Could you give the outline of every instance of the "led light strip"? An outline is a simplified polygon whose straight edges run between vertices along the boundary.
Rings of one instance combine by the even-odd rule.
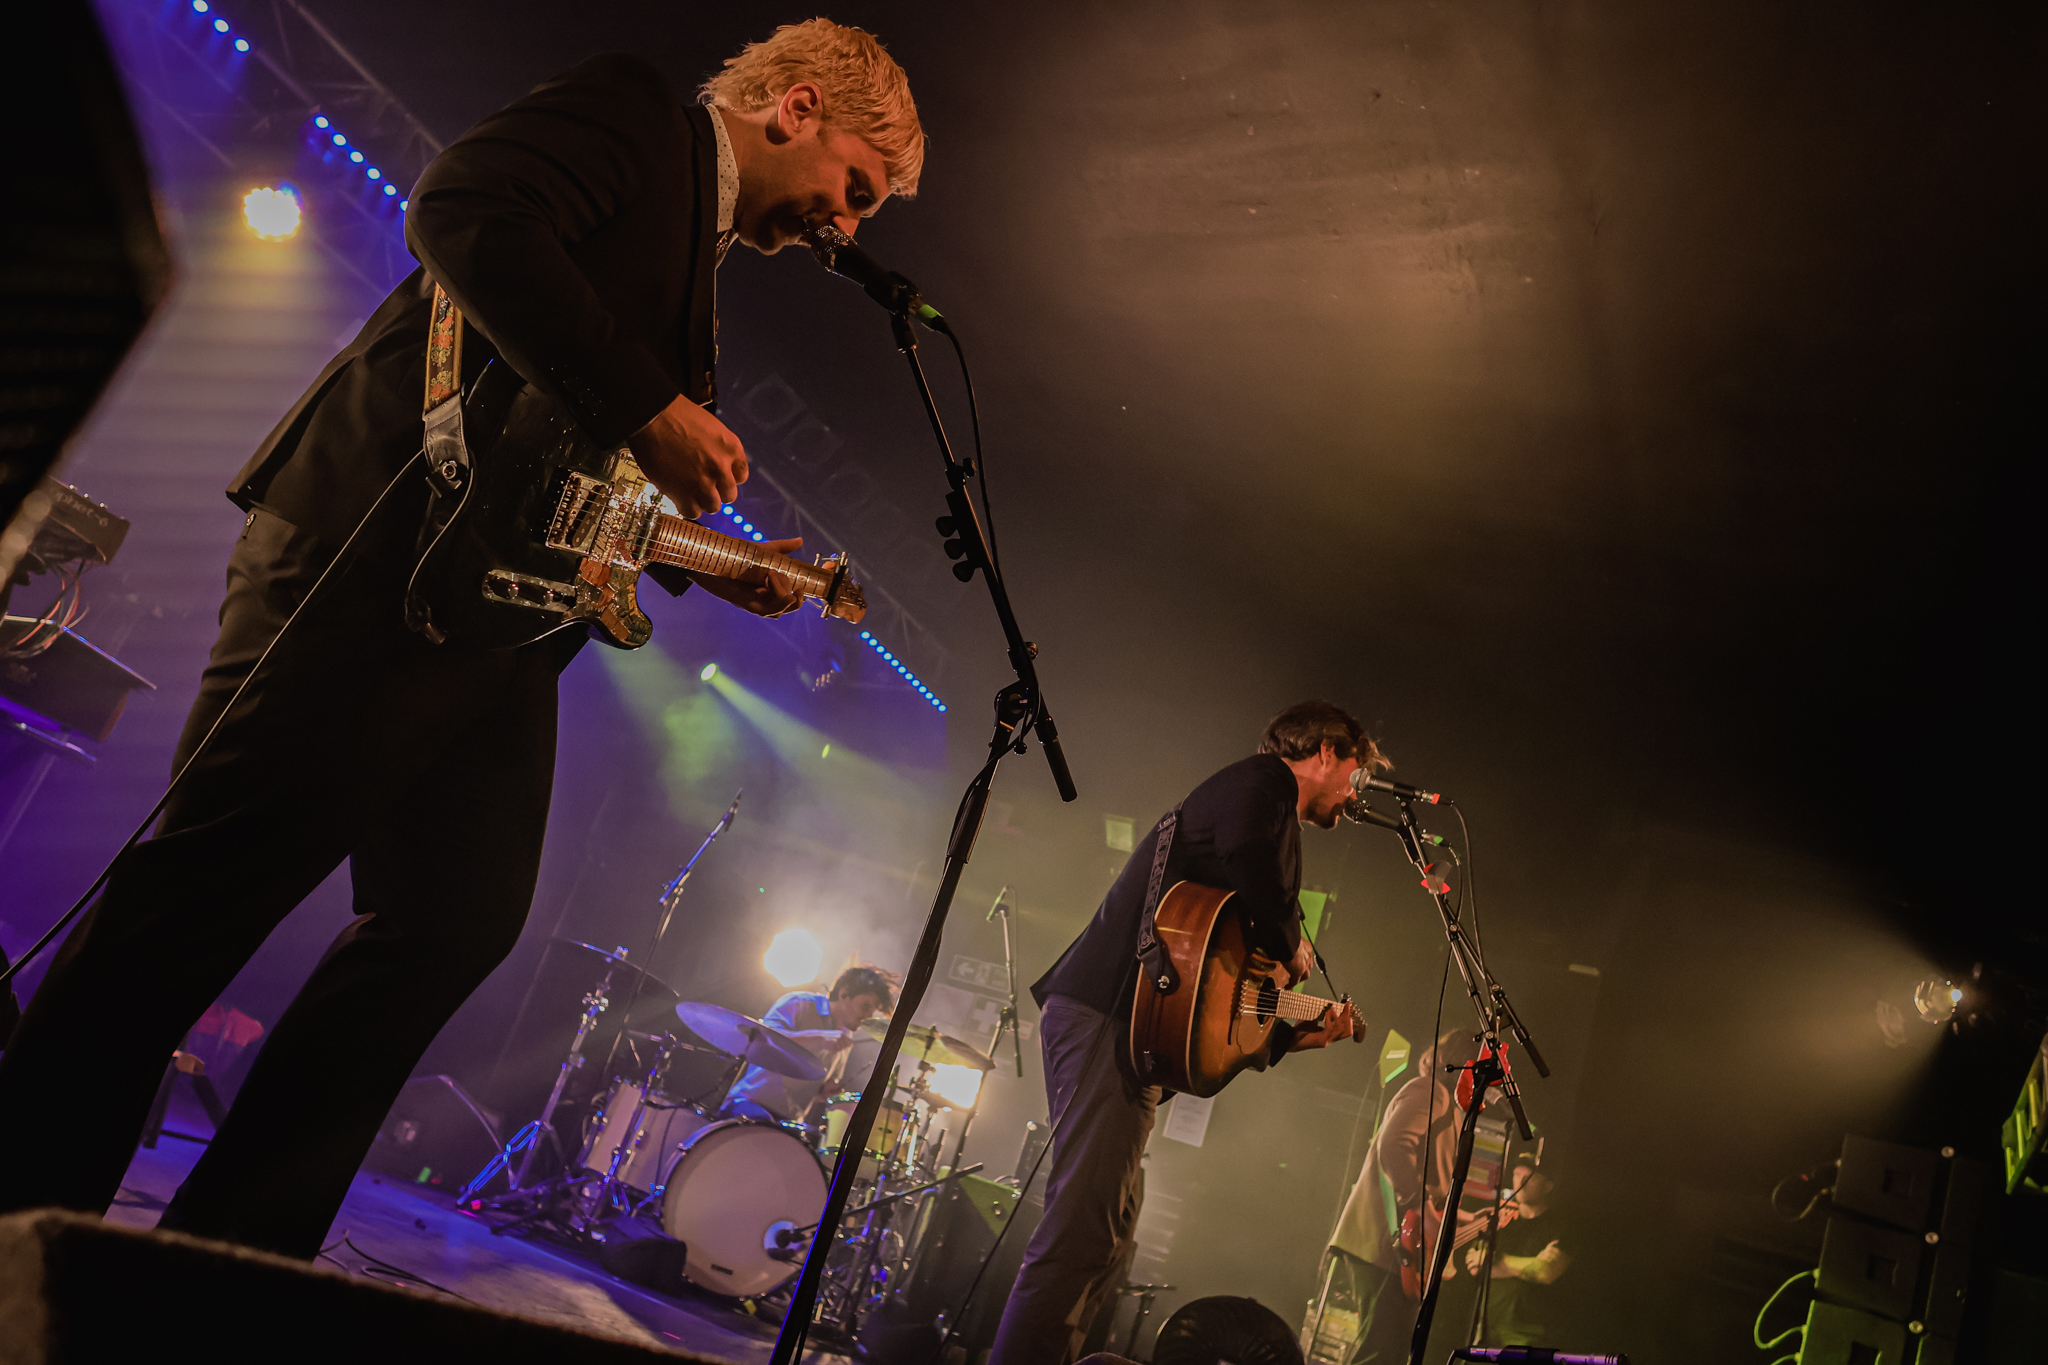
[[[860,635],[861,640],[866,643],[928,702],[941,712],[945,712],[949,709],[941,699],[883,645],[872,632],[864,630]]]
[[[362,168],[367,179],[374,183],[380,183],[383,197],[397,200],[397,208],[402,212],[409,208],[409,200],[401,197],[398,188],[387,180],[380,168],[367,163],[365,153],[351,146],[345,135],[335,128],[328,117],[322,114],[313,116],[312,124],[335,148],[345,150],[350,163]],[[211,19],[211,27],[222,36],[232,35],[232,27],[226,19],[216,16]],[[190,0],[192,10],[198,15],[208,15],[211,11],[209,0]],[[234,49],[241,54],[251,52],[251,45],[247,38],[236,36],[232,38]]]

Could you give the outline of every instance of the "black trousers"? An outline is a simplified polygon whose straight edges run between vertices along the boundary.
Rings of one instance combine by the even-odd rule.
[[[427,643],[401,621],[402,578],[353,556],[337,568],[189,774],[151,838],[135,846],[59,951],[0,1061],[0,1212],[47,1205],[102,1212],[115,1196],[171,1051],[276,925],[344,859],[349,860],[358,919],[343,931],[269,1035],[222,1127],[164,1215],[164,1226],[302,1257],[315,1255],[388,1108],[434,1034],[518,940],[535,885],[553,774],[557,677],[575,645],[555,638],[516,651],[474,652]],[[229,562],[220,631],[173,765],[185,762],[332,554],[287,523],[259,512],[247,524]]]
[[[1142,1198],[1142,1159],[1162,1093],[1158,1086],[1140,1086],[1126,1065],[1128,1025],[1067,996],[1048,996],[1040,1022],[1050,1114],[1055,1120],[1043,1217],[1028,1246],[1002,1316],[988,1365],[1062,1365],[1077,1358],[1097,1315],[1115,1289],[1115,1268],[1130,1264]]]

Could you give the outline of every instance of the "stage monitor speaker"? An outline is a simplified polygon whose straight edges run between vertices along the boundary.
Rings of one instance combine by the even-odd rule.
[[[1843,1306],[1815,1301],[1809,1311],[1805,1334],[1797,1365],[1911,1365],[1908,1331],[1903,1324]]]
[[[0,1358],[12,1365],[187,1359],[214,1362],[291,1361],[293,1365],[481,1361],[496,1365],[624,1365],[628,1362],[705,1361],[707,1357],[618,1340],[379,1283],[300,1261],[174,1233],[121,1228],[85,1214],[46,1209],[0,1217]]]
[[[169,286],[171,270],[134,124],[90,0],[44,0],[8,10],[8,41],[0,50],[0,407],[7,419],[0,443],[0,583],[7,582],[47,508],[30,505],[19,526],[10,524],[98,397]]]
[[[379,1130],[365,1163],[370,1168],[453,1192],[459,1189],[500,1151],[503,1145],[497,1129],[496,1116],[481,1108],[456,1081],[444,1074],[409,1080]]]
[[[1832,1205],[1916,1234],[1927,1227],[1942,1163],[1936,1153],[1849,1134],[1844,1139],[1840,1166],[1830,1196]]]

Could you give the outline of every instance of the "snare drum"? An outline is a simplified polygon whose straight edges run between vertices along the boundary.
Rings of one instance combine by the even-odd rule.
[[[622,1142],[630,1142],[637,1122],[641,1131],[640,1141],[622,1162],[617,1176],[627,1187],[644,1192],[653,1189],[660,1174],[689,1135],[712,1124],[713,1120],[653,1090],[643,1105],[636,1082],[617,1079],[593,1119],[594,1128],[578,1160],[582,1168],[602,1174],[608,1169],[614,1152]]]
[[[836,1158],[862,1095],[860,1091],[846,1091],[832,1096],[824,1113],[823,1140],[819,1150],[822,1155]],[[867,1155],[886,1158],[894,1147],[903,1125],[905,1109],[902,1103],[892,1100],[884,1100],[866,1147]]]
[[[696,1287],[739,1298],[764,1294],[797,1276],[809,1239],[793,1240],[788,1248],[779,1247],[776,1233],[811,1227],[823,1216],[828,1182],[816,1157],[800,1139],[776,1125],[736,1119],[713,1123],[690,1134],[666,1174],[661,1211],[662,1230],[686,1245],[684,1276]]]

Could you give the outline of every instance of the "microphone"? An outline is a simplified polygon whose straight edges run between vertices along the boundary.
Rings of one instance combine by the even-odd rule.
[[[858,283],[870,297],[892,314],[912,314],[932,330],[950,332],[942,314],[924,303],[916,286],[903,275],[887,270],[855,244],[852,238],[827,221],[804,233],[804,239],[823,268]]]
[[[743,785],[736,793],[734,799],[721,819],[719,823],[720,828],[729,826],[735,817],[743,796],[744,790]]]
[[[1359,795],[1348,800],[1341,809],[1341,814],[1347,819],[1355,823],[1371,825],[1385,829],[1398,831],[1404,827],[1401,820],[1372,808],[1363,796]]]
[[[999,893],[985,918],[985,922],[992,922],[999,911],[1006,911],[1010,890],[1006,884]]]
[[[1403,800],[1421,800],[1436,805],[1441,799],[1440,794],[1399,782],[1371,775],[1362,767],[1353,771],[1350,780],[1353,789],[1362,795],[1368,789],[1390,793]]]

